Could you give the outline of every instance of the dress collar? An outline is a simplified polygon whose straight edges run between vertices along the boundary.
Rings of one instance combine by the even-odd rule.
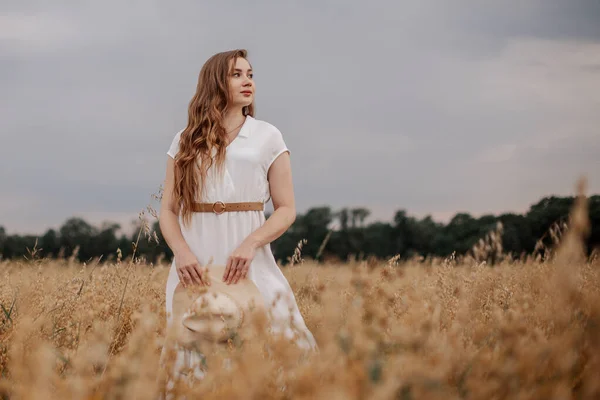
[[[255,120],[252,116],[248,115],[247,115],[243,125],[239,133],[238,132],[238,136],[243,137],[248,137],[250,134],[252,130],[253,124]]]

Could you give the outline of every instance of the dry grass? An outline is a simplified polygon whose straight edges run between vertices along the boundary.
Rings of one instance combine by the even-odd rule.
[[[304,318],[319,343],[320,351],[303,359],[294,347],[270,338],[208,354],[208,376],[191,387],[180,381],[172,394],[190,393],[186,398],[327,399],[599,399],[600,393],[600,262],[582,257],[581,239],[587,230],[585,205],[580,203],[573,214],[571,227],[563,236],[559,249],[545,260],[533,259],[512,263],[505,260],[492,268],[475,258],[399,262],[396,258],[388,263],[319,266],[306,261],[284,270],[295,292]],[[158,364],[165,336],[164,290],[169,267],[121,262],[105,265],[81,265],[68,261],[32,261],[0,263],[0,397],[15,399],[156,399],[164,388],[167,376]],[[230,358],[230,368],[221,368],[223,357]],[[268,354],[264,349],[265,340],[270,345]]]

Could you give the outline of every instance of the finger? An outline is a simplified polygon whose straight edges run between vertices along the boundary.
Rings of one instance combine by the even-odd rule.
[[[246,270],[246,262],[248,261],[242,261],[240,264],[240,269],[239,267],[238,272],[235,276],[235,281],[232,283],[237,283],[242,279],[244,278],[244,273]]]
[[[235,284],[236,277],[239,275],[239,269],[236,269],[232,275],[230,279],[229,284]]]
[[[187,265],[187,270],[195,284],[200,285],[202,285],[202,280],[195,268],[195,264],[193,264],[188,266]]]
[[[244,270],[243,271],[241,280],[242,279],[246,279],[250,268],[251,262],[251,260],[247,260],[247,261],[244,266]]]
[[[227,280],[228,275],[231,269],[231,265],[233,260],[232,261],[232,257],[229,257],[227,262],[225,271],[223,277],[223,281],[226,282]]]
[[[233,283],[237,283],[242,279],[244,275],[244,271],[246,270],[246,261],[240,261],[240,265],[233,279]]]
[[[242,275],[243,268],[239,268],[241,269],[238,269],[234,277],[233,282],[235,284],[237,284],[239,281]]]
[[[180,270],[177,270],[177,273],[179,280],[183,285],[185,288],[185,284],[183,276]]]
[[[233,283],[236,283],[239,278],[239,277],[243,271],[244,260],[240,259],[237,264],[235,272],[231,279],[232,284]]]
[[[237,258],[233,258],[232,260],[232,264],[230,269],[229,274],[226,280],[226,283],[229,284],[232,282],[233,277],[235,274],[237,270],[238,266],[238,260]]]
[[[210,286],[210,280],[207,273],[206,268],[204,268],[197,263],[196,265],[195,263],[195,269],[199,276],[202,282],[202,284]]]
[[[182,274],[184,279],[184,283],[186,286],[191,284],[191,278],[188,273],[187,270],[183,269],[182,268],[181,274]]]
[[[183,270],[179,270],[181,271],[179,272],[181,277],[181,279],[180,279],[184,286],[184,287],[187,286],[187,279],[186,275],[185,275]]]
[[[238,268],[239,260],[238,258],[233,258],[232,261],[232,263],[227,280],[227,283],[230,284]]]
[[[244,263],[245,262],[241,261],[236,272],[232,281],[234,284],[238,282],[242,275],[244,270]]]
[[[248,273],[251,260],[245,260],[245,261],[241,270],[241,272],[239,280],[247,279],[246,278]]]
[[[198,267],[198,264],[196,263],[193,264],[188,267],[188,268],[190,272],[194,277],[199,285],[203,285],[203,279],[201,274],[197,267]]]

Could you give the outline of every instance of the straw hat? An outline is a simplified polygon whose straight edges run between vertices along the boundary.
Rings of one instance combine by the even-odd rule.
[[[177,342],[184,347],[195,347],[201,343],[226,343],[228,339],[240,334],[247,324],[249,313],[256,311],[265,311],[265,305],[261,294],[256,286],[250,279],[246,278],[228,285],[222,279],[226,267],[210,265],[207,269],[206,274],[210,280],[211,286],[192,285],[185,288],[180,281],[175,288],[173,300],[173,313]]]

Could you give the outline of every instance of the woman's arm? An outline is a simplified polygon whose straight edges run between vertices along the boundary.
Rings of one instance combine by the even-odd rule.
[[[184,239],[178,222],[179,204],[173,200],[174,174],[174,160],[168,156],[165,182],[161,201],[159,219],[159,224],[163,236],[170,249],[175,253],[190,250]]]
[[[202,276],[199,263],[193,253],[190,249],[182,234],[178,219],[179,211],[179,205],[177,201],[174,201],[172,193],[174,186],[174,160],[168,156],[165,183],[161,201],[159,220],[159,225],[163,236],[168,246],[173,252],[180,281],[186,285],[194,283],[199,284],[203,284]]]
[[[296,214],[290,156],[288,151],[280,155],[272,164],[267,174],[274,211],[261,227],[251,233],[231,255],[228,260],[223,280],[228,283],[236,283],[241,279],[245,278],[255,254],[256,249],[270,243],[281,236],[293,223],[296,218]]]
[[[274,210],[273,214],[268,218],[262,226],[247,237],[246,241],[256,249],[270,243],[278,238],[294,223],[296,216],[295,202],[290,157],[289,153],[285,152],[276,159],[271,166],[268,172],[268,179]]]

